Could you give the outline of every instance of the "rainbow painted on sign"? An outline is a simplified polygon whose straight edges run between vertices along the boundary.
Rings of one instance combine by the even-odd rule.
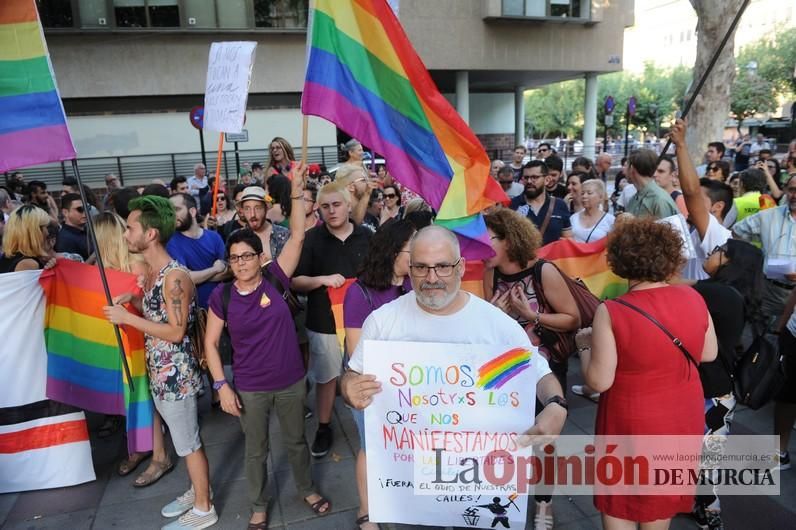
[[[75,150],[66,124],[66,120],[39,20],[35,0],[3,0],[0,4],[0,117],[0,172],[27,166],[75,158]]]
[[[478,375],[477,386],[485,390],[492,389],[499,389],[506,383],[518,375],[525,370],[529,368],[530,364],[531,352],[522,348],[515,348],[504,353],[481,366],[478,370]]]

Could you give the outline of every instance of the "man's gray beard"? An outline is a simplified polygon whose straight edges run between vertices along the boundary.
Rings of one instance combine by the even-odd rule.
[[[453,303],[460,289],[461,284],[461,280],[457,279],[456,285],[454,287],[453,291],[441,297],[426,296],[423,292],[422,285],[421,283],[421,288],[415,291],[415,295],[417,300],[420,305],[433,310],[438,310],[443,309]]]

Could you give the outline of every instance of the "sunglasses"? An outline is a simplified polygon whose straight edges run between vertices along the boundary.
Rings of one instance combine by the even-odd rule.
[[[83,206],[78,206],[80,207],[75,207],[74,210],[75,210],[79,213],[85,213],[85,210]]]
[[[395,194],[385,194],[382,196],[386,199],[388,198],[392,199],[397,197],[397,195]]]

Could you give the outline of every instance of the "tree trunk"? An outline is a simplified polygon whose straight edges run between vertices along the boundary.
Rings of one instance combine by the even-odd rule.
[[[729,115],[731,88],[735,78],[734,33],[730,38],[690,110],[688,115],[687,146],[696,165],[701,164],[709,142],[722,140],[725,123]],[[697,51],[690,91],[694,89],[707,68],[713,55],[717,49],[744,0],[689,0],[698,15],[697,34]]]

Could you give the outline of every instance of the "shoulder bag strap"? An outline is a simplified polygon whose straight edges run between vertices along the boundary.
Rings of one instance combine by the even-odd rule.
[[[534,287],[534,291],[537,298],[539,310],[540,308],[543,313],[547,308],[547,302],[544,293],[544,289],[542,281],[542,269],[545,263],[549,263],[545,260],[539,258],[533,267],[533,271],[532,275]]]
[[[543,237],[550,222],[555,204],[555,197],[549,195],[548,205],[548,209],[546,215],[542,224],[539,229],[542,236]]]
[[[266,280],[276,288],[280,295],[284,297],[286,289],[279,279],[270,271],[269,266],[272,262],[268,262],[262,267],[261,271]]]
[[[654,324],[669,337],[674,345],[679,349],[694,366],[698,368],[698,364],[694,358],[679,339],[672,334],[656,319],[651,315],[642,309],[621,299],[612,300],[637,312],[649,320]]]
[[[607,212],[605,212],[598,221],[593,227],[589,233],[584,243],[588,243],[594,231],[599,225],[605,217],[607,214]]]
[[[222,289],[222,308],[223,314],[224,326],[227,327],[228,313],[228,308],[230,303],[232,286],[233,282],[229,281],[224,283]]]

